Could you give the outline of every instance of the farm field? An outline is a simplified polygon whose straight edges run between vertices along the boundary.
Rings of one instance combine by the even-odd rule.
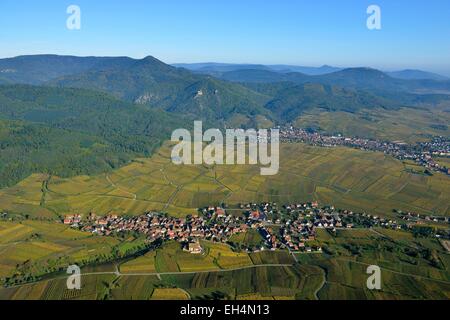
[[[82,290],[67,291],[65,279],[54,279],[12,288],[0,288],[0,299],[32,299],[57,300],[61,299],[68,300],[85,299],[89,300],[102,299],[132,299],[136,300],[159,299],[193,299],[197,300],[217,298],[224,299],[244,299],[257,294],[262,299],[292,299],[305,293],[309,294],[309,299],[313,299],[314,286],[320,282],[321,273],[317,267],[311,267],[307,269],[303,267],[262,267],[220,272],[189,274],[182,274],[175,276],[161,276],[161,280],[154,276],[137,276],[89,275],[82,277]],[[305,275],[306,270],[313,273]],[[318,281],[311,281],[315,276]]]
[[[110,261],[116,260],[142,248],[144,244],[143,239],[131,237],[127,239],[108,237],[95,236],[90,233],[83,232],[72,229],[60,223],[30,220],[23,220],[14,222],[0,221],[0,279],[8,279],[9,285],[20,284],[22,280],[33,281],[49,274],[59,274],[72,264],[76,264],[83,267],[83,272],[115,271],[114,266],[104,264]],[[136,266],[131,262],[124,267],[124,272],[136,272]],[[148,269],[152,265],[147,265],[146,272],[153,269]],[[148,259],[147,255],[139,259]]]
[[[71,264],[86,265],[83,272],[111,272],[115,270],[114,266],[104,265],[96,266],[97,264],[116,260],[120,257],[125,257],[133,248],[141,248],[144,244],[143,239],[137,238],[120,239],[116,237],[103,237],[73,230],[59,223],[26,220],[21,222],[0,222],[0,232],[3,236],[0,246],[1,259],[0,270],[0,277],[10,277],[15,274],[33,277],[55,272]],[[191,273],[218,270],[228,270],[267,264],[292,265],[295,261],[285,252],[267,252],[255,253],[235,252],[229,245],[202,241],[203,254],[191,254],[183,250],[179,242],[168,242],[160,248],[148,252],[140,256],[116,263],[121,274],[149,274],[178,272]],[[16,233],[14,237],[8,236]]]
[[[156,288],[153,292],[152,296],[151,297],[152,300],[189,300],[189,294],[183,290],[181,289],[176,288],[172,289],[168,288]]]
[[[150,273],[191,272],[208,271],[232,269],[249,266],[254,264],[250,254],[235,252],[227,245],[219,243],[213,243],[202,241],[201,245],[204,251],[204,254],[191,254],[182,250],[181,245],[176,242],[170,242],[164,245],[163,247],[120,265],[120,271],[123,273]],[[264,260],[257,264],[268,264]],[[291,259],[288,263],[292,264],[295,262]]]
[[[238,247],[242,245],[246,246],[247,247],[255,247],[259,246],[263,243],[264,239],[261,236],[256,230],[250,229],[246,232],[233,235],[230,239],[230,243],[231,242]]]
[[[32,284],[0,289],[0,299],[135,299],[139,300],[154,299],[230,299],[234,300],[259,299],[265,300],[280,299],[415,299],[450,299],[450,257],[436,239],[414,238],[407,232],[379,229],[369,230],[363,229],[339,230],[334,234],[322,229],[318,233],[317,243],[324,248],[324,253],[296,253],[298,263],[286,252],[265,251],[248,254],[233,252],[227,245],[202,242],[205,251],[205,255],[194,255],[180,251],[180,245],[172,242],[133,260],[122,263],[119,267],[121,274],[112,274],[110,267],[86,268],[81,291],[67,291],[64,278],[48,279]],[[374,264],[380,266],[382,271],[382,289],[378,291],[368,290],[366,286],[367,275],[366,267]],[[210,269],[215,264],[216,269]]]
[[[439,173],[429,176],[408,172],[408,165],[381,153],[365,152],[348,148],[325,148],[309,146],[302,144],[282,144],[281,149],[279,174],[275,176],[260,176],[259,166],[184,166],[182,170],[170,162],[170,149],[167,143],[151,158],[137,160],[109,175],[83,176],[66,179],[39,174],[34,174],[13,187],[0,190],[0,209],[7,212],[43,218],[61,218],[64,214],[72,213],[105,215],[109,213],[139,215],[149,211],[162,211],[178,217],[196,213],[197,208],[225,202],[230,204],[269,201],[283,203],[315,200],[324,205],[331,204],[336,207],[382,215],[390,215],[394,209],[427,214],[450,215],[450,179]]]
[[[440,245],[437,239],[430,239],[414,238],[411,233],[395,230],[378,229],[370,230],[366,229],[356,230],[338,230],[335,235],[323,230],[318,233],[318,242],[324,249],[325,254],[296,254],[300,263],[319,266],[326,271],[327,279],[322,289],[317,292],[320,299],[330,299],[339,295],[342,299],[450,299],[450,257]],[[378,265],[382,271],[382,291],[377,291],[368,290],[364,284],[367,277],[365,270],[370,265]]]
[[[316,200],[323,205],[332,204],[336,207],[382,215],[393,215],[393,209],[429,214],[449,215],[449,178],[437,173],[431,176],[410,172],[407,164],[380,153],[365,152],[346,148],[321,148],[298,144],[284,144],[281,148],[279,176],[261,177],[257,166],[188,166],[181,170],[169,161],[170,145],[165,145],[151,158],[137,160],[107,175],[81,176],[67,179],[40,174],[32,175],[13,187],[0,190],[0,212],[9,212],[15,221],[0,220],[0,279],[17,274],[31,281],[40,276],[54,273],[72,263],[87,265],[83,270],[94,273],[86,277],[86,287],[76,293],[66,290],[62,278],[44,279],[36,283],[0,289],[0,299],[157,299],[170,296],[198,299],[334,299],[338,297],[352,299],[449,299],[450,256],[436,239],[414,238],[411,233],[384,229],[337,230],[336,234],[320,229],[316,240],[310,244],[323,247],[323,253],[296,254],[298,264],[287,251],[264,251],[249,253],[234,251],[229,245],[200,242],[205,252],[197,256],[184,251],[179,243],[167,242],[163,247],[123,262],[111,260],[146,244],[143,238],[99,237],[72,229],[58,222],[65,214],[78,213],[86,215],[91,212],[98,214],[139,215],[149,211],[161,211],[177,216],[197,213],[197,208],[223,202],[231,204],[268,201],[281,203]],[[369,264],[380,265],[388,285],[376,293],[365,289],[366,269]],[[240,244],[258,247],[262,240],[258,232],[251,230],[246,233],[234,235],[230,240],[234,248],[240,248]]]
[[[82,290],[68,290],[67,288],[66,279],[54,279],[12,288],[4,288],[0,289],[0,299],[11,300],[100,300],[106,298],[109,290],[107,285],[114,280],[114,276],[106,275],[97,275],[95,276],[86,276],[82,278],[83,280]]]
[[[79,261],[83,260],[87,260],[96,255],[101,254],[110,250],[112,246],[116,244],[113,239],[101,238],[93,238],[91,234],[77,231],[63,225],[52,222],[28,221],[18,222],[10,222],[0,221],[0,277],[8,276],[18,267],[28,269],[34,273],[40,273],[54,269],[59,264],[72,259]]]
[[[445,300],[450,298],[450,282],[442,283],[427,279],[414,277],[409,275],[392,272],[382,268],[382,290],[368,290],[365,284],[367,278],[366,269],[369,264],[362,264],[351,261],[347,261],[335,259],[322,259],[316,263],[327,270],[327,281],[318,294],[318,298],[323,300],[339,298],[340,299],[358,300],[377,299],[381,300],[386,299],[394,300],[401,299],[436,299]]]
[[[151,273],[156,272],[155,262],[156,252],[152,251],[142,256],[127,262],[120,265],[120,272],[125,273]]]
[[[249,254],[245,253],[241,253],[232,251],[228,245],[222,244],[216,244],[204,243],[204,246],[209,255],[213,258],[216,264],[222,269],[229,269],[243,267],[247,266],[251,266],[253,263]]]

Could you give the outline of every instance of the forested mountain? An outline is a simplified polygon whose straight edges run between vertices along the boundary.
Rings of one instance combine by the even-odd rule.
[[[131,154],[117,150],[115,146],[103,138],[94,135],[71,130],[60,129],[23,121],[0,120],[0,187],[13,185],[33,173],[49,173],[61,176],[71,176],[81,174],[94,174],[109,170],[131,160]]]
[[[167,65],[151,56],[140,60],[124,57],[113,58],[40,55],[0,60],[0,186],[12,184],[33,172],[47,172],[64,176],[99,173],[121,165],[136,157],[149,155],[176,128],[190,128],[194,120],[204,120],[205,126],[224,127],[266,127],[279,124],[293,123],[307,111],[356,113],[362,110],[396,110],[402,107],[429,108],[450,100],[448,95],[442,94],[450,91],[450,81],[396,79],[380,71],[367,68],[355,68],[314,76],[296,72],[273,71],[268,66],[254,65],[243,65],[237,70],[228,65],[206,65],[197,67],[213,69],[222,79]]]
[[[148,156],[165,140],[169,138],[173,128],[190,126],[175,115],[169,115],[163,111],[122,101],[103,93],[81,89],[37,87],[25,85],[13,85],[11,86],[0,86],[0,112],[1,122],[0,151],[0,185],[4,185],[14,183],[33,172],[48,172],[64,176],[102,172],[121,165],[139,156]]]
[[[112,132],[128,134],[146,134],[153,135],[163,132],[168,133],[173,124],[179,124],[179,118],[175,115],[170,115],[160,110],[156,110],[117,99],[107,94],[85,89],[41,87],[25,85],[12,85],[8,86],[0,86],[0,114],[4,117],[48,124],[53,126],[67,129],[84,130],[103,135],[110,136]]]
[[[86,57],[47,55],[32,55],[4,59],[0,59],[0,84],[13,83],[38,84],[49,83],[56,85],[98,89],[113,93],[118,97],[130,100],[134,99],[143,102],[158,102],[181,87],[185,88],[194,83],[209,78],[199,73],[207,74],[221,79],[234,82],[277,82],[288,81],[300,84],[310,82],[335,85],[360,89],[402,91],[422,93],[450,93],[450,80],[440,75],[419,70],[404,70],[386,73],[375,69],[367,68],[352,68],[342,69],[325,65],[320,68],[284,65],[232,64],[210,63],[188,64],[176,64],[177,68],[166,64],[150,56],[140,60],[124,57]]]
[[[290,65],[272,65],[250,64],[237,64],[215,63],[180,63],[178,64],[173,64],[173,66],[185,68],[194,72],[212,75],[217,77],[224,78],[224,73],[246,70],[253,70],[268,71],[282,73],[301,73],[312,76],[323,75],[341,71],[348,68],[342,68],[325,65],[318,67],[314,67]],[[409,69],[395,71],[385,72],[388,75],[393,78],[408,80],[437,80],[439,81],[450,80],[449,78],[435,73],[419,70]]]
[[[174,92],[158,103],[155,104],[170,112],[178,114],[189,115],[197,119],[221,121],[225,124],[227,119],[236,115],[251,116],[261,115],[271,117],[270,113],[263,106],[272,98],[264,94],[257,93],[241,85],[235,86],[213,78],[209,78],[200,80],[179,91]]]
[[[338,110],[352,112],[363,108],[413,106],[417,104],[419,99],[410,93],[419,90],[427,91],[431,88],[437,92],[445,92],[449,82],[429,80],[407,80],[395,79],[380,71],[368,68],[359,68],[347,69],[325,75],[311,76],[296,72],[283,73],[267,70],[268,67],[256,65],[242,65],[242,67],[254,66],[258,69],[243,69],[222,73],[223,81],[211,76],[195,74],[185,69],[170,66],[150,56],[140,60],[128,58],[85,58],[49,56],[28,56],[16,58],[15,65],[27,65],[27,70],[41,70],[47,78],[52,75],[84,70],[78,73],[67,75],[45,82],[45,85],[62,88],[85,88],[114,95],[117,101],[139,104],[155,110],[161,109],[181,116],[186,120],[198,119],[219,125],[249,126],[255,123],[252,119],[259,115],[273,123],[291,121],[293,116],[299,116],[305,109],[318,108],[330,111]],[[34,117],[43,117],[50,114],[55,119],[62,114],[71,114],[66,110],[62,111],[60,106],[56,106],[57,112],[30,111],[20,119],[35,121]],[[226,70],[231,66],[213,64],[199,67]],[[93,105],[82,111],[87,113],[98,106]],[[53,70],[44,73],[45,68]],[[49,63],[57,67],[50,68]],[[19,109],[10,112],[19,113]],[[43,97],[33,96],[38,100]],[[69,97],[64,97],[65,103]]]
[[[270,102],[273,97],[265,92],[256,93],[248,87],[243,87],[239,83],[265,83],[290,82],[294,84],[317,83],[367,91],[372,93],[389,92],[428,93],[450,93],[450,81],[440,80],[418,79],[420,71],[407,70],[393,74],[410,80],[395,78],[381,71],[369,68],[352,68],[340,70],[333,67],[325,66],[308,70],[302,67],[279,65],[268,66],[252,64],[239,65],[210,63],[177,65],[189,68],[197,72],[210,72],[225,81],[219,80],[215,77],[194,73],[184,68],[177,68],[166,64],[151,56],[140,60],[124,57],[82,57],[47,55],[25,56],[8,59],[0,59],[0,84],[11,83],[29,83],[65,87],[85,88],[107,92],[121,99],[171,111],[182,112],[203,119],[225,121],[231,116],[230,111],[249,116],[263,112],[261,107]],[[314,75],[297,72],[291,70],[305,70]],[[326,71],[336,71],[331,73],[321,74]]]
[[[211,121],[224,121],[237,113],[249,116],[266,112],[262,107],[270,98],[255,92],[239,84],[226,82],[209,76],[195,74],[185,69],[172,67],[152,57],[148,57],[141,60],[135,60],[132,65],[120,65],[108,68],[94,69],[80,74],[63,77],[50,81],[47,85],[63,87],[88,88],[110,93],[121,99],[170,111],[190,115],[199,119]]]
[[[369,68],[352,68],[325,75],[316,77],[316,81],[322,83],[338,85],[344,87],[348,87],[367,90],[372,90],[373,92],[388,91],[394,92],[431,93],[445,92],[450,93],[450,81],[422,80],[406,80],[393,78],[386,74],[378,70]]]
[[[0,79],[3,78],[10,83],[32,84],[37,85],[53,79],[67,75],[81,73],[94,68],[101,69],[121,65],[125,66],[133,62],[133,59],[126,57],[82,57],[70,56],[48,55],[32,55],[28,56],[19,56],[14,58],[0,59]]]
[[[366,92],[343,88],[336,86],[326,85],[315,83],[301,84],[303,85],[290,86],[278,91],[271,102],[265,106],[281,119],[295,119],[305,111],[316,108],[331,112],[337,111],[354,112],[361,109],[368,108],[384,108],[389,109],[399,107],[400,104],[392,100],[386,99]]]
[[[385,73],[375,69],[367,68],[350,68],[327,74],[312,76],[297,72],[283,73],[266,70],[247,69],[237,70],[223,73],[219,76],[225,80],[235,82],[274,83],[275,82],[290,82],[298,84],[311,83],[318,83],[330,85],[337,85],[346,88],[369,90],[375,92],[382,92],[386,91],[397,92],[422,93],[443,93],[450,94],[450,80],[444,81],[440,80],[420,79],[404,79],[394,78]]]
[[[171,113],[181,114],[190,118],[224,124],[240,116],[248,120],[232,124],[239,126],[249,125],[248,119],[260,115],[274,122],[293,121],[292,117],[301,115],[303,111],[313,108],[319,108],[329,111],[343,111],[352,112],[365,108],[389,108],[413,105],[414,100],[407,96],[411,86],[418,82],[395,79],[378,70],[365,68],[349,69],[321,76],[310,76],[300,73],[281,73],[264,70],[239,70],[223,73],[225,81],[209,76],[193,74],[187,70],[171,67],[151,57],[138,61],[131,67],[120,67],[107,69],[100,71],[94,70],[74,76],[69,76],[53,81],[49,84],[65,87],[84,87],[109,92],[120,98],[154,107],[159,107]],[[392,88],[402,88],[395,91],[397,95],[388,95]]]

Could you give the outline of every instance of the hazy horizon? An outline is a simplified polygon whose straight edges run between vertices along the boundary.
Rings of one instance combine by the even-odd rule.
[[[66,56],[83,57],[108,57],[112,58],[117,57],[125,57],[138,60],[146,57],[151,56],[167,64],[171,65],[186,64],[184,65],[197,64],[214,64],[237,65],[257,65],[270,66],[283,65],[295,67],[320,68],[326,66],[330,67],[343,69],[354,68],[370,68],[378,70],[385,72],[392,72],[410,70],[414,70],[428,72],[437,74],[443,76],[450,77],[450,73],[438,72],[421,68],[409,67],[401,68],[393,68],[389,69],[377,68],[370,65],[336,65],[325,63],[317,65],[297,64],[273,63],[256,63],[247,61],[241,62],[208,61],[182,62],[172,62],[166,61],[162,58],[150,54],[139,57],[135,57],[128,55],[79,55],[69,54],[47,53],[37,53],[33,54],[24,54],[4,57],[0,57],[0,59],[8,59],[23,56],[46,55]]]
[[[450,2],[442,0],[430,2],[421,1],[353,0],[339,2],[332,0],[312,1],[291,1],[261,2],[256,0],[217,2],[198,0],[194,3],[180,0],[164,1],[152,1],[134,0],[126,2],[116,1],[94,1],[81,0],[56,2],[48,0],[38,2],[29,0],[18,1],[4,0],[0,2],[0,57],[47,53],[82,56],[126,56],[137,58],[152,55],[167,63],[198,63],[212,61],[222,63],[279,64],[303,66],[369,67],[386,71],[410,69],[417,69],[450,76],[450,35]],[[368,30],[366,23],[369,16],[366,9],[373,4],[379,6],[381,11],[381,30]],[[66,9],[71,5],[77,5],[81,11],[80,30],[68,30],[66,23],[69,16]]]

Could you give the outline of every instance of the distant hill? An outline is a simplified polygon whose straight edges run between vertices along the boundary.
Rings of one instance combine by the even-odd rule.
[[[438,74],[419,70],[406,69],[408,70],[395,71],[386,73],[391,77],[396,78],[408,80],[424,80],[424,79],[441,81],[450,80],[449,78]]]
[[[180,67],[196,72],[219,76],[224,73],[229,72],[241,70],[261,70],[279,72],[283,73],[298,72],[303,73],[309,75],[320,75],[338,71],[342,69],[326,65],[319,67],[312,67],[289,65],[272,65],[250,64],[237,64],[215,63],[194,63],[190,64],[186,63],[180,63],[178,64],[173,64],[173,66]]]
[[[342,69],[330,66],[311,67],[284,65],[237,64],[215,63],[177,64],[170,66],[152,57],[139,60],[126,57],[85,57],[50,55],[30,55],[4,59],[0,59],[0,84],[10,84],[17,83],[39,85],[50,83],[56,83],[64,86],[69,85],[86,88],[90,80],[97,82],[95,88],[110,92],[121,98],[132,99],[142,102],[162,99],[175,88],[179,90],[180,80],[184,80],[184,89],[196,82],[201,81],[202,74],[234,82],[271,82],[290,81],[298,84],[310,82],[315,82],[362,89],[402,91],[421,93],[450,93],[450,80],[444,76],[420,70],[405,70],[393,72],[384,72],[369,68],[352,68]],[[152,91],[156,86],[155,92],[144,92]]]
[[[287,65],[282,64],[274,65],[250,64],[238,64],[216,63],[180,63],[172,65],[174,66],[187,69],[198,73],[202,73],[220,77],[225,79],[226,77],[225,73],[247,70],[270,71],[280,73],[301,73],[313,76],[324,75],[344,70],[349,68],[341,68],[325,65],[318,67]],[[411,69],[402,70],[389,72],[383,72],[393,78],[407,80],[435,80],[439,81],[450,80],[450,78],[435,73],[419,70]]]
[[[314,68],[283,65],[232,64],[210,63],[168,65],[151,56],[141,59],[134,59],[126,57],[82,57],[47,55],[23,56],[7,59],[0,59],[0,84],[21,83],[28,83],[61,88],[74,88],[94,90],[112,95],[118,100],[156,110],[162,110],[182,116],[187,121],[192,122],[195,118],[216,125],[252,126],[259,125],[261,121],[267,124],[285,121],[285,115],[300,112],[313,106],[331,110],[344,110],[349,111],[370,107],[369,99],[377,107],[424,105],[424,99],[432,103],[443,100],[437,94],[450,94],[450,80],[441,81],[430,79],[399,79],[379,70],[368,68],[353,68],[341,69],[329,66]],[[434,94],[426,99],[417,97],[416,94]],[[303,70],[310,73],[292,72],[292,70]]]
[[[386,90],[395,90],[406,91],[410,90],[408,86],[413,84],[408,81],[393,78],[379,70],[368,68],[348,68],[339,71],[321,75],[311,76],[305,74],[294,72],[281,74],[277,73],[271,74],[276,81],[281,81],[290,82],[298,84],[302,84],[311,82],[338,86],[346,88],[381,91]],[[257,81],[249,81],[248,75],[254,73],[247,70],[247,73],[241,75],[242,79],[251,82],[259,82]],[[237,81],[238,77],[231,78],[229,73],[225,74],[226,79]]]
[[[395,92],[400,92],[436,94],[450,94],[450,80],[445,81],[441,81],[426,79],[417,79],[407,80],[395,78],[381,71],[370,68],[348,68],[336,72],[320,75],[312,76],[296,72],[285,73],[263,70],[252,70],[246,69],[227,72],[222,74],[221,78],[228,81],[239,82],[267,83],[282,82],[290,82],[298,84],[311,83],[320,83],[330,85],[335,85],[346,88],[372,91],[377,93],[386,91]]]
[[[315,80],[321,83],[331,84],[335,84],[343,87],[347,87],[373,91],[376,92],[384,91],[399,92],[424,93],[445,93],[450,94],[450,81],[439,81],[426,79],[420,80],[406,80],[394,78],[383,72],[375,69],[367,68],[349,68],[333,73],[315,77]]]
[[[80,74],[63,77],[49,82],[51,86],[87,88],[108,92],[121,99],[163,109],[169,112],[186,116],[191,119],[219,122],[223,124],[232,121],[233,125],[242,126],[255,125],[251,120],[258,115],[275,122],[291,121],[293,116],[299,116],[305,109],[318,108],[333,112],[337,110],[351,112],[364,108],[390,108],[412,100],[403,100],[403,96],[397,91],[398,98],[382,96],[385,91],[395,90],[406,93],[414,90],[415,86],[420,87],[416,82],[392,78],[379,70],[367,68],[353,68],[323,75],[311,76],[296,72],[284,73],[261,69],[246,69],[224,72],[221,80],[211,76],[192,73],[186,69],[169,66],[151,56],[141,60],[136,60],[134,64],[99,70],[94,69]],[[248,83],[259,83],[268,85],[255,87]]]
[[[268,70],[248,69],[244,69],[240,70],[236,70],[223,73],[220,76],[221,79],[234,82],[249,82],[262,83],[285,82],[289,81],[294,82],[299,82],[306,81],[310,78],[308,76],[299,73],[295,73],[296,77],[297,78],[293,79],[289,76],[290,74],[281,73]]]
[[[273,99],[265,106],[279,118],[288,121],[295,119],[306,111],[313,109],[319,109],[330,112],[341,111],[352,113],[359,110],[376,108],[393,109],[400,107],[402,104],[397,100],[392,99],[379,96],[363,91],[348,89],[332,85],[325,85],[318,83],[309,83],[297,85],[286,83],[282,84],[280,83],[274,87],[270,84],[259,84],[251,86],[257,91],[270,92],[273,94]]]
[[[337,85],[344,87],[355,88],[367,90],[388,90],[389,88],[393,89],[402,86],[405,81],[392,78],[383,72],[372,68],[350,68],[325,75],[317,76],[316,75],[315,80],[322,83]],[[407,90],[406,88],[402,89],[403,90]]]
[[[207,74],[214,73],[220,73],[238,70],[244,69],[267,70],[273,70],[269,67],[264,65],[254,64],[237,64],[215,63],[199,63],[185,64],[181,63],[179,64],[173,64],[174,67],[184,68],[189,70]]]
[[[302,73],[308,75],[322,75],[342,70],[342,68],[333,67],[333,66],[324,65],[320,67],[295,66],[291,65],[269,65],[268,67],[272,70],[285,73],[296,72]]]
[[[343,69],[326,65],[319,67],[310,67],[287,65],[269,65],[235,64],[205,63],[199,63],[195,64],[176,64],[176,66],[182,67],[197,73],[207,74],[225,80],[233,82],[249,82],[260,83],[283,82],[291,82],[299,84],[311,82],[320,83],[367,90],[380,90],[422,93],[433,93],[437,94],[442,93],[450,94],[450,79],[440,75],[420,70],[405,70],[393,72],[385,72],[371,68],[347,68]]]
[[[102,68],[119,65],[126,66],[134,60],[126,57],[80,57],[70,56],[48,55],[29,55],[27,56],[20,56],[12,58],[0,59],[0,78],[3,78],[11,83],[33,84],[38,85],[50,80],[67,75],[81,73],[93,68]]]
[[[172,112],[187,114],[198,119],[216,121],[224,121],[238,113],[247,116],[268,112],[261,108],[269,98],[253,91],[239,84],[227,82],[205,75],[195,74],[185,69],[170,66],[150,56],[141,60],[134,60],[132,64],[93,69],[83,73],[61,77],[48,82],[48,85],[63,87],[88,88],[110,93],[121,99],[162,109]]]

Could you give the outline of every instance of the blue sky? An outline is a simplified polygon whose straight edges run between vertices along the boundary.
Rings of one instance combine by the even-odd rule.
[[[0,58],[26,54],[49,53],[80,55],[94,55],[111,56],[124,55],[138,58],[152,55],[168,63],[213,61],[218,62],[308,65],[315,66],[326,64],[338,66],[369,66],[386,70],[408,68],[419,68],[450,75],[450,1],[446,0],[308,0],[137,0],[70,0],[0,0]],[[373,31],[366,29],[366,8],[372,4],[380,5],[382,12],[382,30]],[[81,30],[70,30],[66,29],[67,7],[73,3],[81,8]]]

